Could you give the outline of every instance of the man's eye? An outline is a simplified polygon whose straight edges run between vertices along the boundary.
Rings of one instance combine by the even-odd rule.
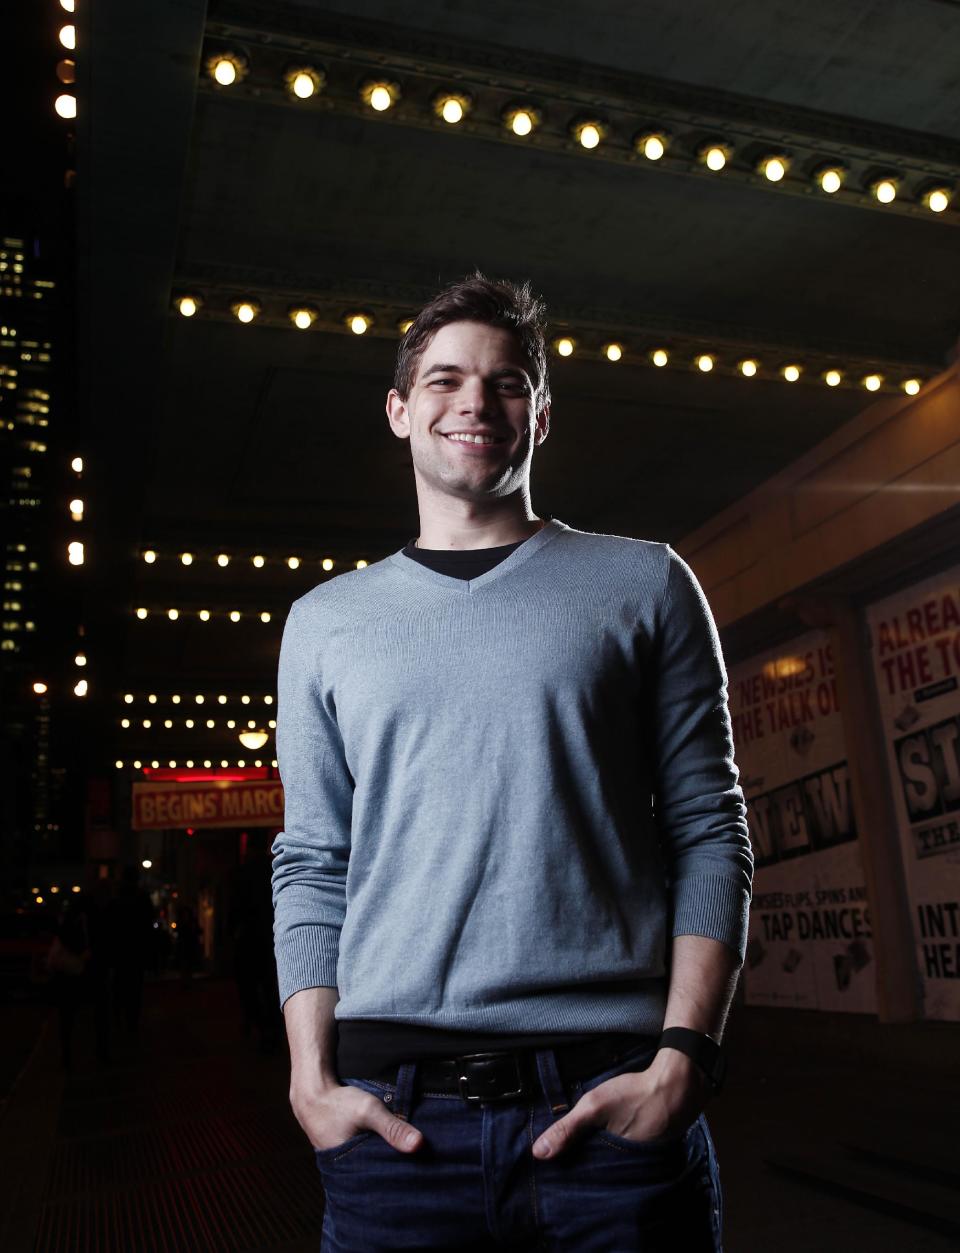
[[[513,391],[519,394],[526,394],[527,390],[526,385],[520,382],[506,380],[508,381],[503,381],[498,385],[503,389]]]
[[[441,385],[446,384],[453,384],[456,380],[449,378],[441,378],[433,380],[435,384]]]

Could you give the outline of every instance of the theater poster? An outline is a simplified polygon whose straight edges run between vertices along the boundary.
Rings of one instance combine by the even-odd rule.
[[[747,953],[743,974],[744,995],[748,1004],[858,1012],[876,1012],[873,946],[831,647],[826,633],[816,630],[729,668],[729,692],[737,762],[745,795],[756,866]]]
[[[867,611],[879,703],[888,747],[890,774],[915,935],[917,960],[923,983],[925,1016],[938,1019],[960,1020],[960,570],[960,565],[871,605]]]

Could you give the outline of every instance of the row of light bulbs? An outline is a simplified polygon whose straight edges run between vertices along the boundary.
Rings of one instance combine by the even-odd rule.
[[[208,769],[219,767],[225,769],[235,766],[241,768],[252,766],[261,769],[266,763],[261,759],[257,759],[251,762],[241,759],[233,761],[221,758],[217,764],[209,758],[200,762],[191,759],[181,762],[173,759],[163,763],[156,759],[146,763],[138,759],[129,763],[134,770],[160,769],[163,764],[172,769],[183,767],[190,769],[200,767]],[[115,768],[119,770],[124,769],[125,763],[121,758],[115,761]],[[277,762],[275,758],[268,763],[273,767],[277,768]]]
[[[292,306],[288,311],[291,321],[300,329],[309,329],[320,315],[315,308],[307,306]],[[230,309],[241,322],[250,323],[263,311],[260,303],[252,299],[234,302]],[[183,316],[192,317],[203,304],[203,298],[197,293],[176,297],[175,305]],[[376,321],[371,313],[345,315],[344,322],[357,334],[364,334]],[[788,382],[797,382],[804,372],[803,364],[788,361],[777,369],[776,374]],[[569,336],[560,336],[552,342],[558,356],[565,358],[572,356],[578,349],[577,341]],[[600,354],[612,363],[623,360],[625,345],[617,340],[601,345]],[[661,368],[671,363],[671,352],[663,346],[651,350],[641,359]],[[701,353],[691,360],[701,373],[708,373],[721,364],[715,353]],[[761,373],[762,365],[756,358],[748,357],[737,361],[736,370],[745,377],[753,377]],[[847,377],[847,372],[831,367],[822,374],[823,381],[830,387],[839,386]],[[878,391],[883,384],[883,376],[873,371],[861,377],[860,382],[868,391]],[[901,380],[900,385],[907,395],[917,395],[922,384],[922,379],[912,377]],[[413,320],[405,317],[396,323],[400,335],[406,334]],[[181,559],[188,565],[192,559],[191,554],[182,554]],[[298,558],[288,558],[288,564],[295,561],[294,569],[300,564]],[[263,564],[263,559],[253,557],[254,564]],[[324,561],[323,569],[332,569],[332,565]],[[147,553],[143,556],[146,561],[153,559]],[[358,569],[367,563],[357,562]],[[688,359],[683,357],[682,362],[688,365]],[[222,564],[227,564],[226,560],[217,559]]]
[[[173,705],[180,705],[184,699],[190,700],[189,695],[185,698],[176,693],[164,698],[158,697],[156,693],[148,693],[145,698],[148,704],[156,705],[160,699],[168,699]],[[201,693],[196,693],[193,698],[194,702],[198,705],[203,705],[208,700],[213,701],[215,697]],[[256,699],[247,694],[243,694],[239,697],[233,696],[233,700],[239,699],[241,704],[248,706]],[[125,704],[130,705],[136,703],[137,699],[135,693],[124,693],[123,700]],[[231,699],[225,693],[221,693],[216,696],[216,702],[222,706],[227,705]],[[269,706],[274,703],[274,695],[266,694],[261,697],[263,703]]]
[[[242,611],[236,609],[229,611],[213,611],[203,608],[195,611],[196,617],[202,622],[207,622],[214,618],[222,618],[233,623],[238,623],[242,620],[252,620],[257,617],[261,623],[267,624],[272,621],[273,615],[269,610],[248,612],[245,616]],[[174,607],[163,610],[154,609],[152,612],[148,607],[140,606],[133,611],[138,620],[146,620],[152,613],[165,617],[170,621],[178,621],[181,616],[181,609]],[[183,616],[193,615],[194,611],[189,610],[182,610]]]
[[[799,381],[804,372],[804,366],[797,362],[788,362],[777,367],[776,373],[786,381],[791,383]],[[761,373],[762,365],[759,359],[748,357],[737,361],[736,371],[746,378],[756,377]],[[721,364],[716,354],[702,353],[693,358],[692,363],[701,373],[710,373]],[[666,367],[671,362],[671,355],[666,348],[657,348],[649,351],[645,359],[658,368]],[[608,361],[617,362],[624,358],[624,344],[614,341],[603,345],[600,352]],[[554,341],[554,348],[558,355],[565,358],[572,356],[577,348],[576,341],[569,337],[560,337]],[[876,392],[884,385],[884,376],[874,371],[860,377],[860,384],[869,391]],[[845,372],[834,367],[823,372],[822,379],[830,387],[838,387],[846,377]],[[900,386],[907,395],[917,395],[922,385],[922,380],[915,376],[901,380]]]
[[[306,101],[321,91],[327,78],[319,66],[305,64],[291,66],[284,72],[284,85],[292,99]],[[220,87],[230,87],[242,81],[249,69],[247,57],[236,49],[211,55],[205,64],[208,73]],[[432,97],[434,115],[453,127],[461,123],[475,104],[469,92],[443,89]],[[528,103],[511,103],[500,114],[503,126],[517,138],[529,138],[543,122],[543,111]],[[358,88],[362,102],[377,113],[385,113],[397,104],[402,94],[399,83],[385,79],[368,79]],[[610,136],[610,126],[602,118],[578,116],[567,125],[571,137],[585,150],[596,150]],[[654,164],[665,156],[673,138],[667,129],[644,130],[633,136],[632,149]],[[703,143],[696,149],[697,160],[709,171],[718,173],[727,167],[734,153],[733,145],[717,138]],[[848,167],[842,161],[824,161],[811,174],[815,184],[826,195],[836,194],[848,179]],[[790,156],[782,150],[764,153],[755,161],[755,171],[771,184],[783,182],[791,166]],[[865,188],[881,204],[889,204],[898,198],[902,178],[891,172],[872,179]],[[944,212],[951,204],[954,188],[938,184],[925,187],[920,200],[935,215]]]
[[[200,554],[189,551],[182,551],[176,555],[181,564],[188,567],[200,560],[215,560],[217,565],[222,568],[228,567],[233,559],[231,555],[224,552],[214,554]],[[262,569],[272,560],[261,554],[255,554],[248,559],[255,569]],[[296,572],[303,564],[303,559],[297,556],[289,556],[282,560],[288,569]],[[154,549],[146,549],[140,555],[146,564],[155,564],[161,554]],[[335,560],[328,557],[322,559],[320,563],[322,569],[328,572],[334,570]],[[369,564],[364,559],[354,563],[356,569],[364,568]]]
[[[58,94],[54,102],[54,109],[58,116],[66,120],[75,119],[77,114],[77,98],[72,92]],[[76,80],[76,62],[71,56],[60,60],[56,67],[57,78],[65,85],[73,85]],[[76,48],[76,25],[71,22],[60,27],[58,31],[58,41],[66,51],[73,53]],[[70,15],[75,13],[75,0],[59,0],[60,8]]]
[[[174,729],[175,723],[173,719],[167,718],[157,722],[156,726],[168,730]],[[190,730],[201,729],[195,719],[185,719],[182,724],[185,729]],[[133,721],[127,717],[119,720],[120,727],[124,730],[135,729]],[[143,729],[150,730],[154,725],[152,718],[141,719],[138,725]],[[216,719],[205,719],[203,726],[208,730],[216,730],[217,724]],[[222,724],[229,730],[236,729],[237,719],[226,719]],[[255,719],[248,719],[246,725],[246,730],[256,731],[259,725]],[[276,720],[269,720],[268,725],[270,730],[276,730]]]

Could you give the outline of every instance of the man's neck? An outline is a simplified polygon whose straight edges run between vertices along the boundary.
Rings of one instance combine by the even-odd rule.
[[[433,549],[433,551],[479,551],[485,548],[504,546],[513,543],[520,543],[530,538],[546,525],[546,519],[533,519],[528,521],[528,529],[522,534],[513,536],[512,538],[500,540],[493,544],[485,544],[474,546],[460,546],[449,544],[440,549]],[[422,544],[420,535],[414,541],[414,546],[421,549],[428,548],[428,545]]]

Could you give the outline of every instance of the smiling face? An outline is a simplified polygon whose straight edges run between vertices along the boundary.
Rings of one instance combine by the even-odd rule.
[[[515,336],[507,329],[469,320],[444,324],[425,347],[406,401],[393,388],[387,398],[387,413],[393,433],[409,440],[418,492],[475,500],[508,496],[519,490],[528,492],[532,450],[546,438],[549,424],[549,405],[538,413],[533,382]]]

